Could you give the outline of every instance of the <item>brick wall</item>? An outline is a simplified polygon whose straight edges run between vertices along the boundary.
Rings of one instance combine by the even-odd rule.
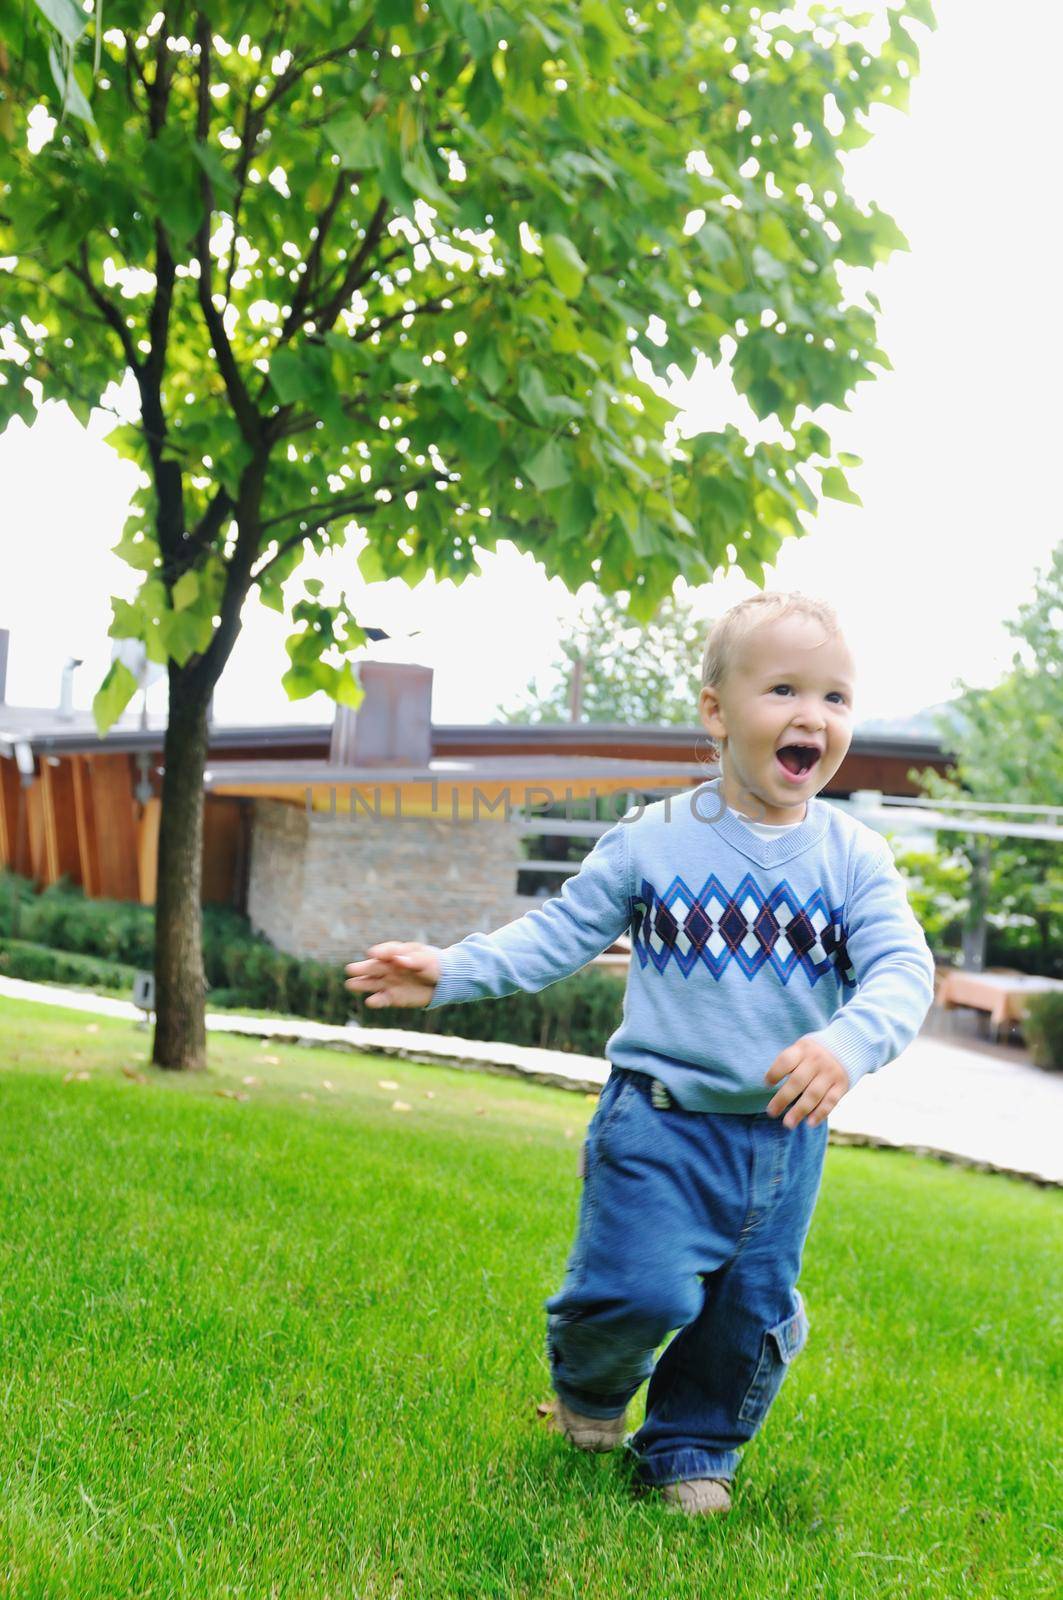
[[[521,857],[520,832],[506,820],[482,817],[475,821],[310,814],[298,806],[265,800],[254,802],[248,906],[251,924],[284,951],[337,963],[360,958],[369,945],[389,939],[412,940],[447,946],[473,931],[492,931],[527,909],[516,897],[516,869]]]

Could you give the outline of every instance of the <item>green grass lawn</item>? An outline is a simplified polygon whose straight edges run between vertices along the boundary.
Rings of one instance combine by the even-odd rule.
[[[812,1334],[740,1468],[730,1517],[693,1519],[630,1492],[622,1457],[584,1455],[543,1429],[534,1405],[549,1394],[543,1300],[561,1284],[578,1204],[577,1149],[593,1105],[588,1097],[508,1079],[375,1057],[213,1038],[211,1073],[174,1078],[146,1066],[148,1035],[131,1025],[0,999],[0,1595],[16,1597],[359,1597],[750,1597],[1048,1597],[1060,1594],[1060,1204],[1058,1192],[899,1153],[831,1147],[801,1278]]]

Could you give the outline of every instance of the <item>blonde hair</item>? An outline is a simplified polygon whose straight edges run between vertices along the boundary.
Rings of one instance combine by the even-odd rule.
[[[738,643],[761,625],[792,615],[800,615],[819,622],[830,637],[842,631],[837,611],[827,601],[795,591],[761,591],[737,603],[713,623],[710,629],[702,661],[701,686],[719,689],[733,664]],[[710,735],[706,735],[713,753],[709,759],[719,762],[720,744]]]

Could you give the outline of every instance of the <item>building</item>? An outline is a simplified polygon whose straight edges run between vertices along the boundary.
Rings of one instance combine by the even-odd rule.
[[[431,719],[432,668],[367,660],[358,667],[365,698],[356,712],[339,707],[331,725],[212,727],[205,785],[203,899],[245,909],[255,927],[281,949],[330,961],[350,960],[372,942],[394,937],[447,945],[471,931],[499,927],[555,891],[606,824],[579,815],[577,802],[605,801],[607,817],[616,818],[634,802],[689,788],[716,775],[701,726],[632,728],[621,725],[435,725]],[[0,630],[0,863],[45,886],[66,877],[90,896],[154,902],[164,728],[127,714],[101,739],[89,714],[71,710],[68,680],[54,709],[11,707],[4,698],[7,636]],[[907,772],[927,765],[944,772],[950,757],[933,738],[857,734],[825,797],[843,803],[858,789],[915,795]],[[542,841],[530,858],[523,847],[528,836]]]

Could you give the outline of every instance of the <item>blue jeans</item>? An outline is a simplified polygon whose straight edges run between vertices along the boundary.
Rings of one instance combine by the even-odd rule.
[[[658,1109],[648,1075],[613,1066],[588,1129],[578,1227],[562,1288],[547,1300],[547,1353],[555,1391],[575,1412],[600,1418],[617,1417],[648,1377],[645,1421],[625,1442],[638,1479],[648,1486],[699,1477],[733,1477],[741,1448],[760,1427],[809,1331],[804,1301],[796,1288],[805,1240],[818,1194],[829,1133],[827,1121],[787,1128],[778,1116]],[[679,1329],[655,1363],[655,1352],[670,1331]]]

